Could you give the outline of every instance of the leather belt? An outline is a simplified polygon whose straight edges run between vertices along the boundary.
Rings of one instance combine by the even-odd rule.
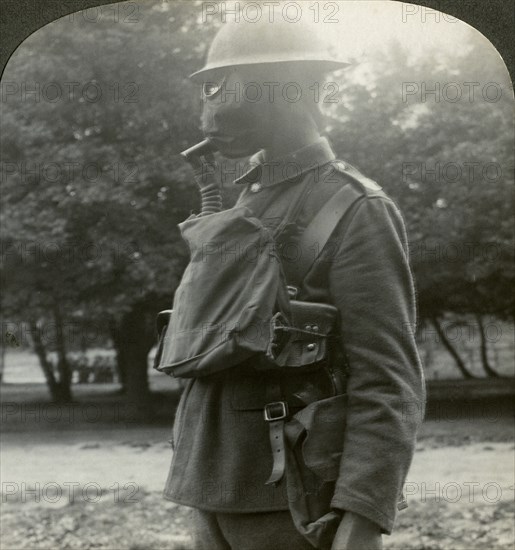
[[[288,405],[285,401],[277,401],[266,404],[264,408],[264,418],[269,424],[269,431],[273,460],[272,472],[269,478],[266,482],[266,485],[272,484],[275,485],[281,480],[285,472],[286,460],[285,446],[284,425],[289,414]]]

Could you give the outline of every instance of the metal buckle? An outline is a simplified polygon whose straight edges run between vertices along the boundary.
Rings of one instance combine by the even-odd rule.
[[[299,289],[296,287],[292,285],[287,285],[287,289],[289,296],[290,299],[295,300],[298,294]]]
[[[287,418],[289,412],[287,403],[283,401],[267,403],[264,408],[264,417],[265,421],[269,422],[281,420]],[[276,409],[279,408],[279,410]]]
[[[405,495],[403,491],[400,499],[397,504],[397,510],[400,511],[408,507],[408,503]]]

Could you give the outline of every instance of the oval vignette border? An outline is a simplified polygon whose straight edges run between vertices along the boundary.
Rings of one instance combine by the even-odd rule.
[[[38,29],[59,18],[74,12],[97,6],[118,3],[126,0],[68,0],[64,3],[54,0],[0,0],[0,32],[3,37],[0,53],[0,79],[11,55],[24,40]],[[508,69],[513,83],[513,49],[511,43],[513,26],[515,18],[514,11],[510,7],[511,3],[504,0],[430,0],[412,0],[410,3],[434,9],[458,18],[473,27],[487,37],[501,55]]]

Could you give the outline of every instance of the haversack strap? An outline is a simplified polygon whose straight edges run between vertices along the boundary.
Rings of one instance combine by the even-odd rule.
[[[344,186],[324,204],[303,232],[298,242],[299,252],[298,258],[292,266],[290,277],[287,277],[289,281],[300,286],[306,276],[320,255],[331,235],[342,218],[351,208],[355,204],[366,196],[356,192],[352,184],[349,183]]]

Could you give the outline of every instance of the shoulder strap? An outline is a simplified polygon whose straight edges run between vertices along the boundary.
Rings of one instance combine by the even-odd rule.
[[[298,242],[300,254],[293,266],[291,279],[294,284],[300,288],[304,279],[322,252],[331,235],[342,218],[360,199],[378,194],[383,195],[381,186],[361,173],[358,169],[346,162],[338,160],[330,163],[332,169],[345,175],[352,181],[347,183],[324,204],[303,232]]]
[[[305,277],[312,267],[320,255],[331,235],[342,218],[358,200],[362,199],[365,195],[358,193],[351,183],[347,183],[334,195],[321,208],[310,223],[303,232],[298,242],[299,250],[299,256],[292,267],[293,282],[298,286],[302,283]]]
[[[296,220],[308,197],[312,190],[311,182],[308,177],[299,191],[291,202],[282,220],[274,230],[274,238],[276,238],[288,225]]]

